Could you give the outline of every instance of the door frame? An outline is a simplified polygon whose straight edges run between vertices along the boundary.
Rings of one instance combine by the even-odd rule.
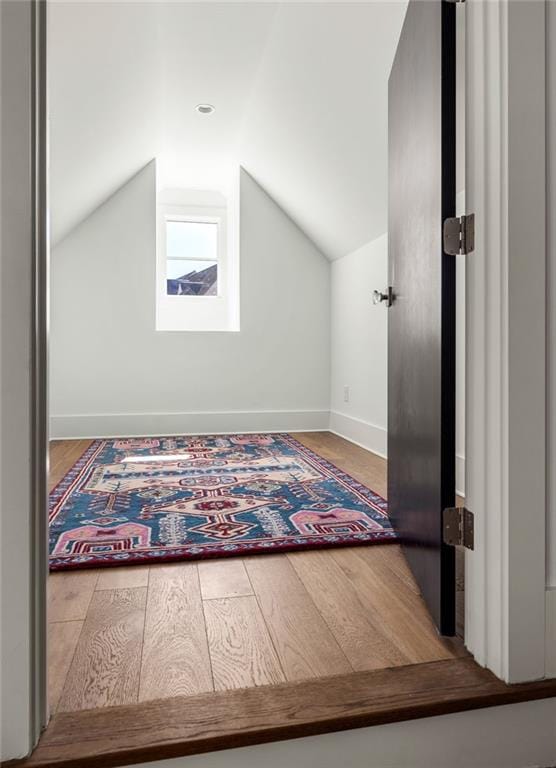
[[[2,378],[0,437],[1,503],[1,530],[0,547],[2,564],[0,642],[1,650],[0,760],[22,757],[31,752],[48,720],[47,673],[47,621],[48,529],[47,506],[48,443],[47,352],[48,328],[48,243],[46,63],[47,0],[16,0],[0,3],[0,33],[2,41],[1,104],[3,113],[1,144],[1,181],[0,214],[2,257],[2,332],[0,347]]]
[[[466,0],[466,208],[476,219],[475,251],[466,257],[466,505],[475,515],[475,550],[465,552],[465,642],[475,659],[508,683],[545,677],[545,644],[546,440],[546,243],[545,0],[500,0],[493,2]]]
[[[543,88],[522,87],[534,76],[540,84],[545,78],[545,2],[525,0],[467,0],[466,190],[468,211],[476,213],[477,228],[475,252],[466,258],[467,373],[466,504],[475,513],[475,551],[466,551],[466,644],[477,660],[505,681],[532,680],[545,675],[545,463],[546,371],[544,294],[538,287],[544,284],[546,262],[545,219],[545,108]],[[3,707],[2,726],[14,725],[9,742],[2,745],[2,760],[31,753],[48,718],[46,690],[46,522],[42,488],[46,480],[46,413],[47,348],[48,252],[46,182],[46,71],[45,66],[46,6],[44,0],[20,0],[12,5],[29,16],[30,25],[17,24],[12,32],[21,37],[17,56],[31,48],[26,96],[34,107],[22,123],[21,131],[30,135],[34,160],[29,182],[28,233],[18,236],[22,254],[33,277],[33,296],[3,318],[5,323],[27,323],[30,341],[16,350],[24,369],[19,388],[4,394],[3,407],[26,408],[32,426],[20,453],[28,472],[29,507],[3,518],[2,548],[20,535],[21,519],[29,521],[28,542],[17,551],[17,573],[22,575],[16,601],[4,601],[1,632],[3,664],[9,664],[10,699],[10,707]],[[21,481],[19,476],[2,478],[6,488]],[[519,443],[508,438],[519,433]],[[538,257],[523,259],[524,252]]]

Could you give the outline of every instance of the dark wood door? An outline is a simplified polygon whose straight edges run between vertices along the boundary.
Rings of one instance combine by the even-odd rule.
[[[400,534],[404,551],[440,633],[451,636],[455,630],[455,549],[442,543],[442,510],[455,503],[455,257],[443,254],[443,218],[455,216],[455,4],[439,0],[410,0],[389,81],[389,280],[395,299],[389,310],[388,339],[388,488],[389,508],[393,525]]]

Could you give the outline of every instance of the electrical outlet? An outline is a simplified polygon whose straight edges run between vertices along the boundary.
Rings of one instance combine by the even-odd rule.
[[[345,403],[349,402],[350,398],[350,388],[348,385],[344,385],[343,392],[343,398]]]

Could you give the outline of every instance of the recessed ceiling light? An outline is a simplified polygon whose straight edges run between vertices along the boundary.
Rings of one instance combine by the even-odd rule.
[[[207,114],[211,114],[215,111],[215,107],[213,105],[209,104],[198,104],[195,108],[197,112],[204,115]]]

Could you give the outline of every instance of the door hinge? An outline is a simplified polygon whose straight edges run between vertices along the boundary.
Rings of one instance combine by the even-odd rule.
[[[474,250],[475,230],[475,218],[474,213],[457,217],[448,218],[444,220],[443,232],[444,250],[446,254],[453,255],[468,254]]]
[[[443,540],[445,544],[455,546],[463,546],[472,550],[474,549],[474,518],[473,513],[464,507],[451,507],[444,509],[443,515]]]

